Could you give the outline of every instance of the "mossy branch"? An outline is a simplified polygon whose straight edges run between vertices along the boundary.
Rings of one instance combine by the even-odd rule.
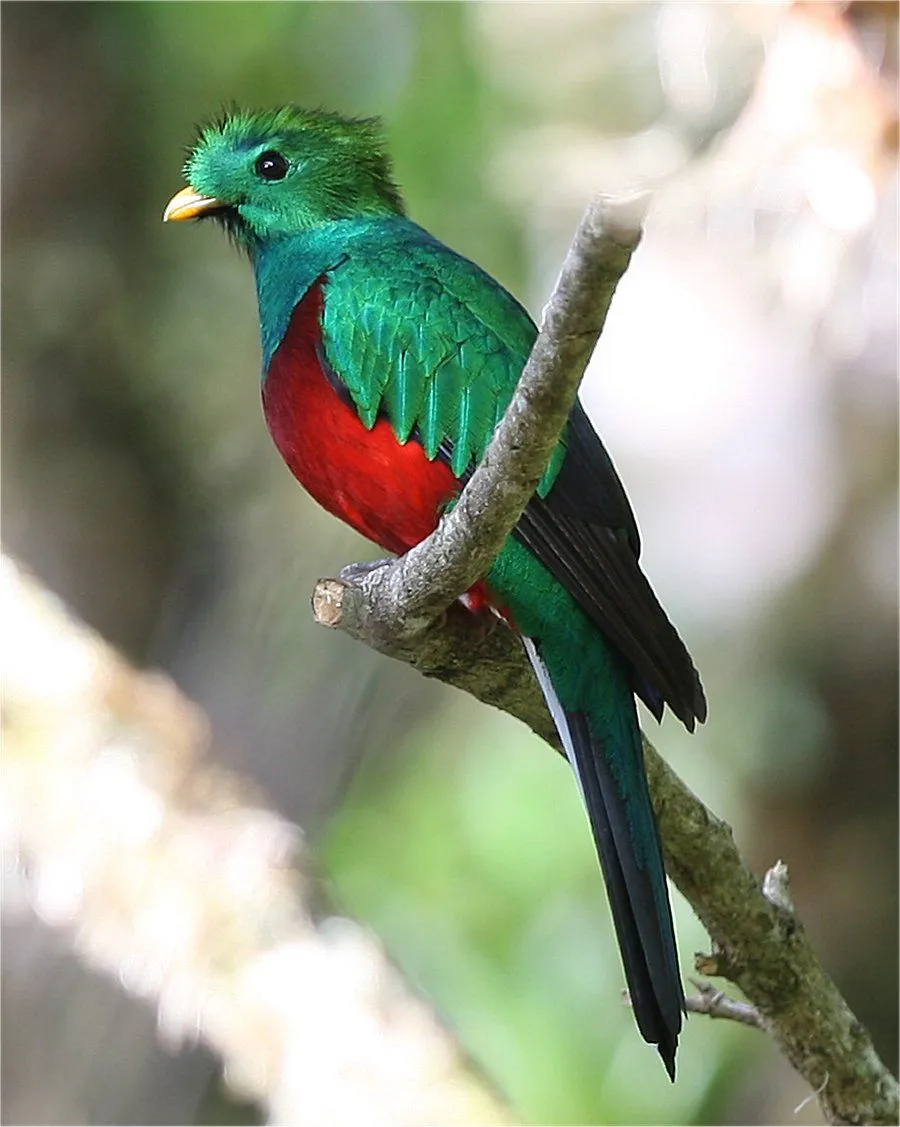
[[[559,751],[558,738],[517,637],[502,625],[488,631],[455,600],[486,572],[527,504],[571,409],[586,364],[601,331],[614,292],[639,241],[646,198],[617,203],[600,198],[587,210],[568,254],[516,394],[483,459],[455,506],[433,535],[398,560],[364,569],[349,568],[337,579],[320,580],[312,596],[316,619],[520,719]],[[760,1022],[816,1094],[831,1123],[898,1123],[898,1084],[876,1053],[870,1037],[820,963],[786,895],[786,869],[774,868],[763,882],[751,873],[735,845],[730,827],[714,816],[671,770],[645,738],[645,757],[670,877],[688,899],[712,939],[712,955],[697,959],[697,971],[730,979],[744,992]]]

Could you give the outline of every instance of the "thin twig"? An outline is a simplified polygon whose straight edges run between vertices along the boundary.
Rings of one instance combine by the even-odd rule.
[[[691,982],[699,992],[697,996],[686,996],[685,1007],[689,1013],[703,1014],[713,1018],[727,1019],[762,1030],[766,1028],[765,1022],[758,1010],[748,1003],[733,999],[710,983],[691,978]]]

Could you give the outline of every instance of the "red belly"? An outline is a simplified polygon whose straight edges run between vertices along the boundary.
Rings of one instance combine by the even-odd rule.
[[[440,460],[429,461],[420,444],[413,440],[401,446],[387,420],[379,419],[370,431],[363,425],[349,399],[339,394],[322,369],[316,347],[321,339],[322,288],[315,285],[294,311],[286,337],[274,355],[263,388],[263,406],[268,427],[278,450],[297,480],[327,510],[388,551],[401,554],[433,532],[446,502],[458,492],[458,484],[450,468]]]

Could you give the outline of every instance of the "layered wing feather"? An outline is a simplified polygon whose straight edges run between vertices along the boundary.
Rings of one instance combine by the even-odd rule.
[[[640,541],[632,510],[614,465],[579,402],[569,419],[567,456],[547,497],[535,496],[526,508],[515,534],[542,560],[624,656],[633,670],[634,689],[659,721],[666,703],[690,731],[707,717],[707,707],[699,676],[681,639],[659,603],[639,565]]]
[[[513,393],[536,334],[534,323],[515,299],[486,273],[407,221],[399,221],[392,238],[361,239],[325,279],[334,300],[325,299],[325,358],[369,427],[386,414],[402,444],[415,435],[430,458],[445,457],[461,481],[478,462]],[[633,669],[634,689],[659,719],[666,702],[689,729],[706,717],[706,703],[694,664],[639,567],[640,542],[632,509],[610,458],[580,405],[576,405],[554,458],[514,534],[553,572]]]

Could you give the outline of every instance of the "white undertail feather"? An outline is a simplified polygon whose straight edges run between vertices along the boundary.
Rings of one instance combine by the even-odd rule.
[[[574,748],[564,710],[553,685],[549,672],[532,639],[523,635],[522,640],[527,655],[531,663],[549,710],[562,742],[569,763],[578,783],[583,802],[587,805],[583,783],[578,768]]]

